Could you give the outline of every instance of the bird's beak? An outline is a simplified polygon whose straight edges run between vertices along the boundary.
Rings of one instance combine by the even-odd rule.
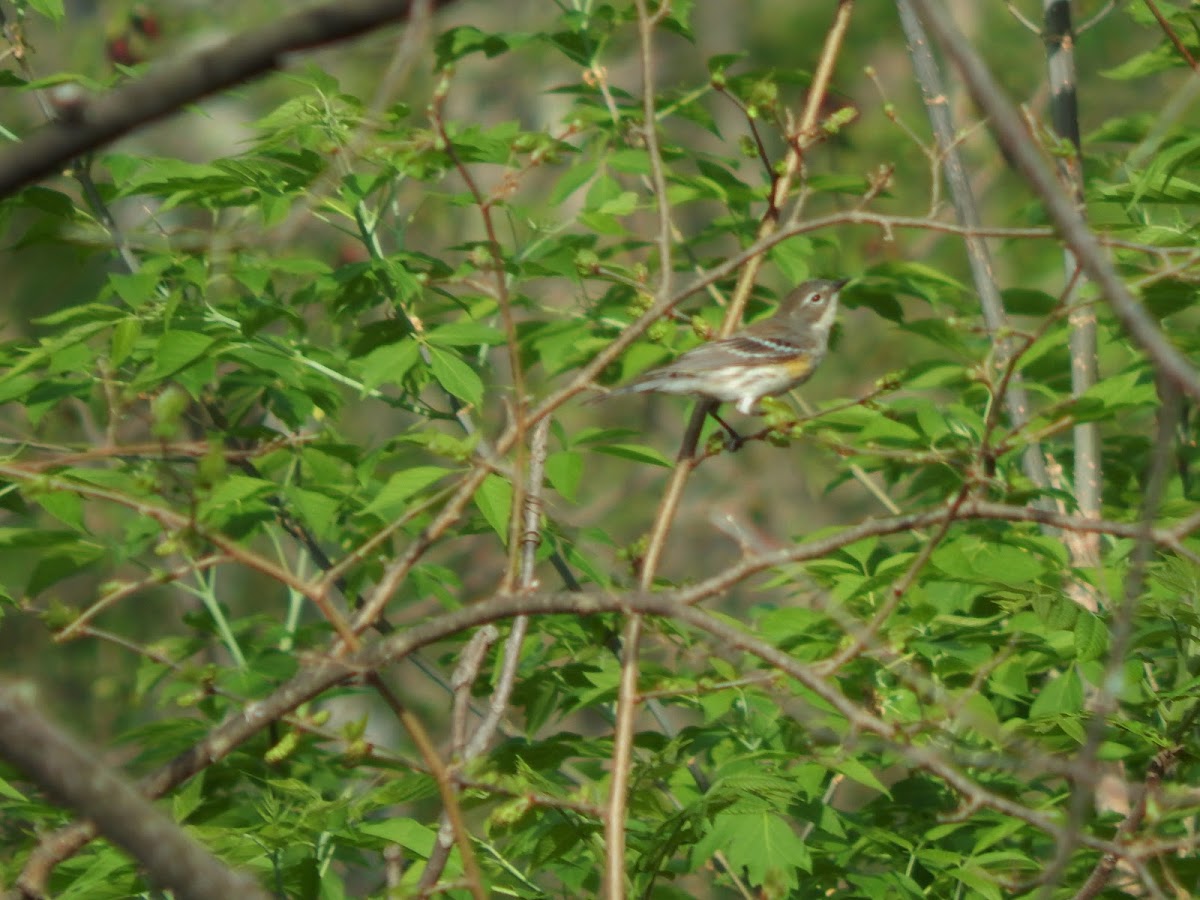
[[[835,291],[839,291],[847,284],[853,279],[848,278],[840,280],[834,282]]]

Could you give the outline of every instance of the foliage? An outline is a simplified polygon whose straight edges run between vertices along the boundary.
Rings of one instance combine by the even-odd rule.
[[[1073,394],[1070,309],[1060,297],[1062,248],[1019,176],[1003,170],[987,204],[1010,322],[1000,333],[984,327],[958,232],[940,206],[940,159],[912,86],[856,71],[906,65],[901,43],[850,41],[816,131],[797,131],[820,48],[760,65],[758,53],[711,54],[698,4],[677,1],[657,11],[651,105],[658,142],[646,140],[637,5],[581,3],[539,8],[537,23],[440,27],[404,90],[379,102],[350,59],[296,65],[240,98],[249,137],[210,159],[126,142],[4,200],[12,329],[0,352],[5,419],[0,566],[6,659],[96,746],[117,746],[130,774],[148,777],[216,731],[287,695],[252,731],[166,791],[165,808],[218,856],[284,897],[413,896],[437,883],[466,897],[476,877],[497,896],[587,896],[601,892],[608,815],[624,812],[626,890],[631,896],[1073,896],[1108,865],[1095,893],[1195,891],[1196,650],[1200,592],[1193,429],[1157,365],[1126,337],[1097,290],[1082,284],[1083,311],[1098,320],[1100,382]],[[1187,65],[1157,20],[1132,3],[1080,37],[1112,53],[1082,76],[1094,105],[1083,157],[1087,218],[1176,349],[1197,360],[1195,222],[1200,153],[1193,122],[1167,111]],[[833,354],[809,389],[816,409],[771,400],[736,454],[710,421],[650,606],[637,585],[687,412],[679,399],[580,400],[715,336],[750,258],[767,260],[749,295],[746,319],[762,317],[789,286],[812,275],[854,275]],[[0,782],[4,880],[15,882],[42,836],[72,819],[10,767]],[[126,896],[149,891],[135,862],[96,840],[55,866],[48,888],[57,896]],[[639,702],[624,811],[611,800],[622,670],[618,636],[632,610],[654,613],[634,654]],[[1077,514],[1074,425],[1099,428],[1103,504],[1099,517]],[[1040,73],[1042,46],[998,10],[987,21]],[[346,671],[308,695],[290,688],[350,651],[379,665]],[[1004,161],[979,128],[962,145],[972,171],[997,173]],[[770,191],[797,146],[804,163],[787,205],[771,209]],[[446,784],[450,779],[465,832],[438,850]],[[1019,379],[1029,397],[1028,421],[1013,423],[1004,401]],[[831,11],[813,8],[785,24],[823,35]],[[1031,446],[1048,460],[1052,483],[1038,484],[1022,463]],[[66,270],[80,280],[61,303],[42,289]],[[1171,7],[1165,21],[1189,42],[1190,14]],[[14,96],[34,76],[16,67],[0,88]],[[1054,136],[1031,131],[1049,157],[1063,152]],[[179,127],[205,129],[205,111],[190,110]],[[528,96],[496,98],[498,85],[529,87]],[[783,230],[756,243],[773,210]],[[142,67],[110,78],[154,78]]]

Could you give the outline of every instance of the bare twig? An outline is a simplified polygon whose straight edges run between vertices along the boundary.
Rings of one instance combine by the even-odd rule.
[[[1094,766],[1108,727],[1108,720],[1117,708],[1116,686],[1120,684],[1133,634],[1133,621],[1145,586],[1147,569],[1152,559],[1155,545],[1153,523],[1158,513],[1171,471],[1172,453],[1180,411],[1180,396],[1176,385],[1164,379],[1159,379],[1160,400],[1152,453],[1146,476],[1136,542],[1125,581],[1124,595],[1115,612],[1110,632],[1109,652],[1104,675],[1093,702],[1094,707],[1084,746],[1077,753],[1083,767]],[[1092,800],[1090,792],[1074,784],[1066,824],[1067,841],[1058,845],[1055,857],[1046,868],[1047,878],[1042,892],[1048,896],[1055,886],[1056,877],[1064,871],[1075,843],[1074,836],[1078,833]],[[1102,865],[1092,875],[1096,879]]]
[[[529,616],[515,616],[504,649],[504,660],[484,718],[468,741],[465,736],[466,701],[455,704],[455,745],[459,769],[484,752],[501,724],[515,686],[521,650],[528,628]],[[528,592],[536,587],[535,573],[536,551],[541,539],[541,510],[545,461],[548,454],[549,420],[543,418],[532,431],[529,470],[529,486],[523,510],[523,528],[520,535],[521,551],[521,567],[515,582],[519,591]],[[443,816],[434,849],[422,873],[420,885],[423,890],[430,890],[443,872],[453,837],[449,819]],[[459,680],[467,690],[478,674],[478,663],[467,668],[459,665],[464,670]],[[499,636],[493,627],[488,646]],[[473,644],[483,632],[482,628],[472,640]]]
[[[1090,17],[1078,26],[1076,30],[1076,34],[1082,34],[1101,22],[1105,18],[1116,8],[1117,0],[1107,0],[1107,2],[1102,6]]]
[[[1036,35],[1041,35],[1041,30],[1037,24],[1023,14],[1012,0],[1005,0],[1005,5],[1011,15],[1022,25],[1027,29]]]
[[[529,489],[526,496],[524,514],[524,526],[521,536],[521,567],[517,579],[517,591],[530,592],[536,589],[536,552],[541,540],[541,524],[543,481],[548,448],[549,420],[541,420],[533,430],[530,451],[529,474]],[[507,708],[515,684],[521,649],[528,626],[528,617],[516,617],[505,645],[504,659],[490,703],[487,716],[475,731],[465,749],[464,760],[470,760],[482,753],[492,738],[504,712]]]
[[[631,775],[634,722],[639,701],[637,683],[643,622],[640,615],[631,615],[627,620],[621,643],[621,668],[614,726],[610,784],[605,819],[605,839],[603,895],[610,900],[621,900],[625,895],[625,819],[629,781]],[[650,167],[650,177],[657,205],[659,221],[657,239],[659,262],[659,283],[655,299],[661,303],[670,293],[673,270],[671,217],[661,152],[658,140],[654,79],[653,34],[658,21],[670,8],[665,2],[652,17],[645,0],[635,0],[638,17],[644,127],[643,131]],[[682,488],[688,466],[681,461],[674,472],[655,519],[639,579],[642,590],[646,590],[652,583],[671,519]]]
[[[448,819],[461,857],[466,883],[476,900],[486,900],[487,896],[482,876],[472,848],[469,834],[458,801],[456,789],[448,769],[442,762],[432,741],[420,720],[406,708],[386,684],[376,670],[371,670],[367,676],[367,681],[377,691],[405,728],[432,774],[438,786],[444,812]]]
[[[506,572],[506,587],[511,590],[520,545],[519,536],[525,487],[523,483],[527,401],[521,356],[503,252],[492,214],[494,197],[485,196],[469,168],[462,161],[445,126],[443,107],[448,91],[449,77],[445,74],[429,107],[429,115],[435,131],[440,138],[442,147],[469,191],[480,214],[485,232],[495,286],[495,294],[504,328],[513,388],[511,407],[513,418],[513,442],[518,454],[511,483],[513,493],[511,526],[509,532],[510,564]]]
[[[1144,0],[1145,4],[1177,51],[1180,55],[1194,71],[1200,72],[1200,65],[1184,44],[1166,18],[1162,14],[1154,0]]]

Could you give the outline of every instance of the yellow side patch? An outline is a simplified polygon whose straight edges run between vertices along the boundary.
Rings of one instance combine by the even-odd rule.
[[[799,378],[808,374],[812,368],[812,357],[806,354],[797,357],[785,363],[785,368],[792,377]]]

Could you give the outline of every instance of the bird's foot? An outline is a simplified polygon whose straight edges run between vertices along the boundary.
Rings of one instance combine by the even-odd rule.
[[[721,425],[725,432],[725,437],[724,446],[727,452],[735,452],[741,448],[745,442],[744,438],[714,411],[710,413],[715,420]]]

